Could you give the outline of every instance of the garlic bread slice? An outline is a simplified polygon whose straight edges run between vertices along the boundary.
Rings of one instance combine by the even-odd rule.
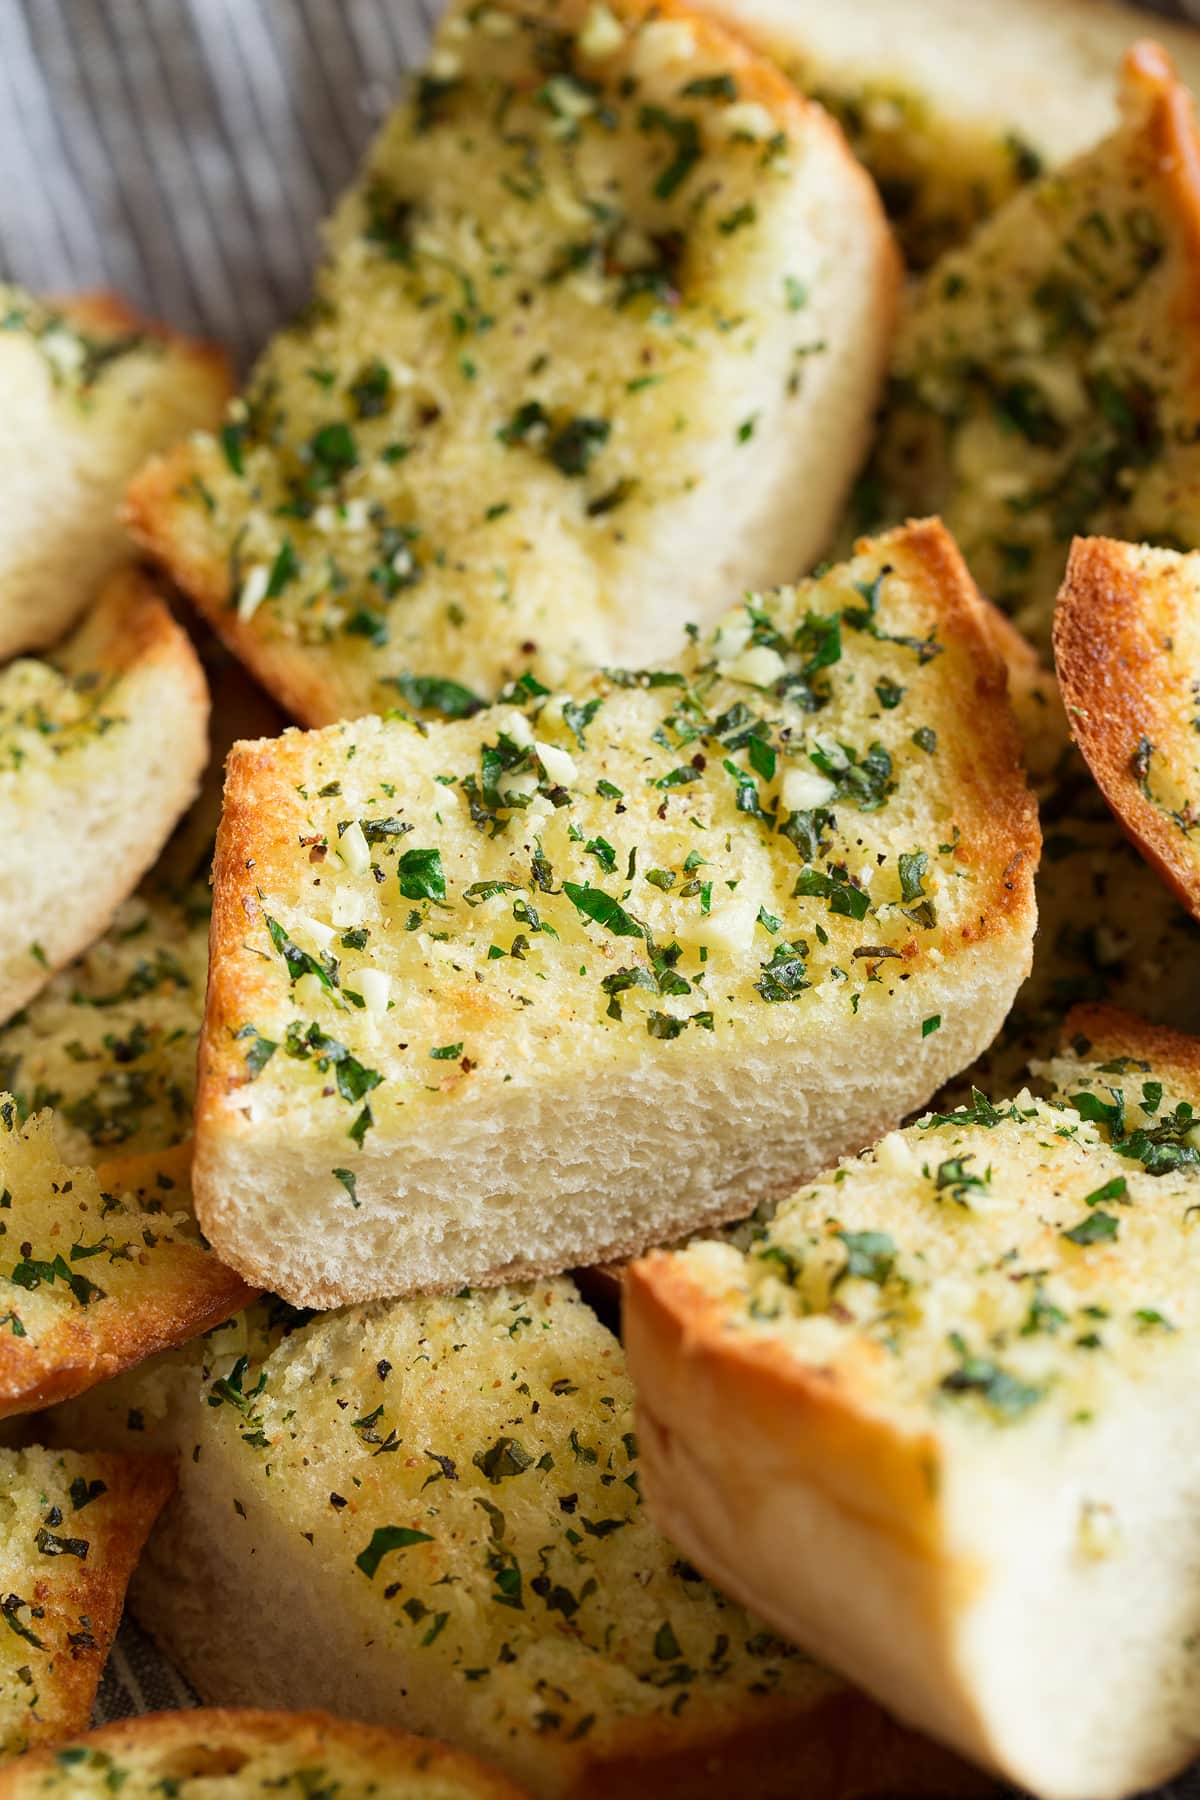
[[[1073,735],[1114,814],[1144,856],[1195,916],[1200,908],[1200,556],[1097,538],[1079,540],[1073,546],[1055,617],[1054,640],[1057,671]]]
[[[52,659],[22,658],[0,670],[0,831],[5,847],[0,863],[0,1023],[12,1017],[58,970],[107,929],[119,904],[132,893],[193,797],[207,757],[208,692],[196,653],[147,578],[128,567],[112,578],[93,613]]]
[[[118,1791],[125,1800],[251,1800],[279,1792],[314,1796],[316,1800],[529,1800],[523,1791],[481,1763],[432,1740],[314,1712],[292,1714],[239,1708],[191,1710],[121,1719],[49,1750],[34,1752],[0,1770],[0,1800],[105,1800]]]
[[[749,1251],[711,1242],[637,1262],[626,1277],[626,1343],[636,1386],[646,1493],[659,1524],[706,1573],[911,1722],[1046,1800],[1113,1800],[1165,1780],[1200,1748],[1199,1591],[1191,1533],[1200,1503],[1200,1428],[1189,1400],[1200,1373],[1200,1289],[1193,1262],[1200,1209],[1200,1042],[1105,1008],[1081,1008],[1069,1017],[1064,1053],[1043,1073],[1050,1094],[929,1116],[786,1201]]]
[[[384,129],[330,225],[314,306],[270,345],[222,429],[149,466],[128,496],[132,527],[280,702],[308,725],[402,705],[462,715],[528,666],[555,683],[571,663],[636,662],[671,653],[686,622],[710,623],[744,589],[795,578],[825,549],[862,454],[890,340],[899,265],[875,191],[823,109],[803,101],[775,67],[675,0],[492,0],[455,6],[441,25],[431,64]]]
[[[148,882],[119,906],[106,933],[53,978],[0,1031],[0,1090],[12,1095],[22,1118],[48,1107],[54,1110],[56,1139],[67,1161],[98,1163],[114,1157],[165,1150],[190,1138],[195,1082],[195,1065],[208,963],[208,929],[211,901],[207,886],[198,881],[175,895]]]
[[[166,1458],[28,1448],[21,1450],[0,1449],[0,1612],[5,1629],[0,1636],[0,1758],[14,1757],[31,1747],[53,1743],[87,1728],[99,1679],[121,1616],[127,1583],[147,1535],[174,1484],[173,1466]]]
[[[120,1382],[143,1427],[131,1437],[100,1388],[71,1407],[76,1429],[94,1408],[118,1441],[171,1441],[179,1450],[181,1487],[142,1561],[132,1598],[137,1615],[209,1704],[318,1705],[441,1737],[494,1763],[542,1800],[626,1795],[631,1800],[859,1800],[875,1794],[960,1797],[978,1790],[960,1763],[907,1732],[711,1588],[655,1528],[641,1500],[631,1392],[620,1344],[563,1279],[478,1293],[376,1304],[311,1319],[263,1356],[266,1303],[252,1309],[243,1352],[215,1352],[224,1331],[204,1343],[205,1376],[184,1387],[178,1367],[202,1346],[133,1371]]]
[[[53,645],[85,613],[105,579],[128,559],[128,542],[118,519],[119,503],[131,475],[154,453],[165,449],[192,430],[215,428],[229,394],[231,371],[223,352],[163,330],[109,294],[80,295],[58,303],[40,301],[9,283],[0,283],[0,379],[6,400],[0,426],[0,473],[7,521],[0,549],[0,660]]]
[[[43,1112],[22,1125],[14,1101],[3,1095],[0,1106],[0,1415],[32,1411],[75,1394],[144,1358],[206,1330],[243,1307],[254,1292],[205,1247],[192,1213],[189,1185],[189,1146],[92,1167],[65,1164],[56,1145],[52,1115]]]
[[[1156,46],[1141,43],[1127,58],[1122,72],[1122,123],[1109,138],[1015,196],[961,248],[939,261],[912,295],[899,331],[881,437],[856,499],[859,524],[936,510],[954,533],[981,589],[1047,651],[1055,601],[1073,536],[1088,533],[1185,546],[1200,542],[1200,339],[1195,328],[1194,293],[1200,270],[1200,149],[1190,96]]]
[[[1087,149],[1112,128],[1116,118],[1110,82],[1112,67],[1149,26],[1144,9],[1107,0],[976,0],[966,9],[956,0],[917,0],[897,31],[893,0],[857,0],[854,6],[829,5],[826,0],[698,0],[704,10],[745,34],[833,113],[876,181],[910,266],[923,268],[958,242],[1021,185]],[[1156,15],[1153,31],[1192,90],[1200,88],[1200,42],[1192,25]]]
[[[991,1041],[1029,965],[1039,833],[987,614],[942,527],[925,522],[888,535],[815,581],[751,599],[675,663],[640,672],[612,671],[565,695],[522,684],[507,702],[468,721],[422,726],[398,715],[238,746],[231,755],[216,863],[211,972],[200,1058],[194,1180],[199,1219],[222,1259],[295,1304],[318,1305],[506,1279],[618,1256],[745,1212],[899,1120]]]

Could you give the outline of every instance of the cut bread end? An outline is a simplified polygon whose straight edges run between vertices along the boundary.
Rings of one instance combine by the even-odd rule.
[[[1117,820],[1141,852],[1194,916],[1200,916],[1200,759],[1198,755],[1196,670],[1200,663],[1200,556],[1088,537],[1074,543],[1055,615],[1054,642],[1057,670],[1073,736]]]

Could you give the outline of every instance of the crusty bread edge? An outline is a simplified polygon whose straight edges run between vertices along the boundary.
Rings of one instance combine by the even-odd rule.
[[[817,1369],[790,1358],[785,1344],[728,1329],[724,1305],[675,1253],[658,1250],[630,1265],[623,1284],[623,1339],[635,1389],[643,1491],[656,1523],[716,1584],[794,1639],[797,1619],[789,1610],[789,1559],[813,1514],[871,1545],[871,1555],[920,1572],[903,1635],[912,1662],[911,1711],[894,1691],[884,1701],[1000,1776],[1027,1782],[1030,1773],[1012,1768],[949,1651],[953,1621],[976,1590],[984,1572],[946,1553],[939,1521],[940,1456],[936,1433],[910,1429],[870,1411],[834,1369]],[[1190,1092],[1200,1087],[1200,1040],[1146,1022],[1111,1006],[1075,1007],[1063,1025],[1063,1044],[1086,1038],[1092,1057],[1128,1056],[1176,1073]],[[789,1542],[758,1542],[753,1493],[769,1488],[776,1524],[784,1508],[796,1518]],[[836,1664],[842,1644],[811,1645]],[[747,1544],[760,1578],[746,1577]],[[927,1713],[931,1693],[942,1711],[936,1722]]]
[[[68,1317],[41,1340],[0,1332],[0,1419],[30,1412],[68,1400],[159,1353],[177,1346],[225,1321],[256,1298],[258,1291],[218,1260],[214,1253],[195,1244],[173,1280],[169,1297],[153,1293],[136,1302],[107,1300],[96,1303],[76,1319]],[[191,1144],[170,1149],[121,1158],[99,1166],[96,1172],[103,1192],[124,1193],[151,1183],[156,1175],[167,1174],[182,1188],[189,1181]],[[178,1246],[181,1265],[187,1246]]]
[[[182,1759],[197,1748],[253,1755],[264,1750],[293,1748],[298,1759],[333,1759],[342,1748],[378,1762],[378,1773],[392,1781],[415,1774],[458,1783],[462,1795],[479,1800],[528,1800],[523,1790],[474,1758],[437,1741],[395,1729],[351,1721],[318,1711],[295,1713],[252,1708],[219,1707],[154,1713],[114,1721],[75,1739],[70,1747],[118,1759],[165,1755]],[[61,1747],[28,1754],[0,1771],[0,1800],[19,1800],[36,1792],[37,1778],[61,1767]]]
[[[64,1614],[87,1617],[95,1648],[55,1656],[53,1674],[45,1679],[35,1744],[51,1744],[87,1728],[103,1668],[121,1619],[127,1586],[152,1526],[176,1485],[175,1459],[166,1456],[99,1452],[86,1454],[88,1474],[105,1482],[108,1492],[103,1498],[114,1515],[107,1523],[103,1552],[84,1560],[60,1558],[58,1568],[71,1564],[70,1578],[56,1581],[47,1611],[57,1624]]]
[[[1133,760],[1142,740],[1173,751],[1179,735],[1161,700],[1169,656],[1143,607],[1153,601],[1145,590],[1132,546],[1108,538],[1075,539],[1059,594],[1054,625],[1055,662],[1072,735],[1118,823],[1145,858],[1194,916],[1200,917],[1200,848],[1191,848],[1171,820],[1139,786]]]
[[[79,666],[134,680],[157,673],[173,691],[164,697],[163,714],[177,740],[170,781],[162,790],[158,833],[136,854],[129,855],[121,866],[97,870],[90,889],[96,905],[90,922],[47,958],[45,965],[13,980],[0,976],[0,1022],[10,1017],[105,930],[114,910],[155,862],[173,828],[197,793],[208,755],[209,694],[203,668],[186,632],[173,618],[150,576],[132,564],[117,571],[107,582],[96,605],[54,659],[69,670]]]

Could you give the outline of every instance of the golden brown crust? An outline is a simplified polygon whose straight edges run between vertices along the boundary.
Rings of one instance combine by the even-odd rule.
[[[207,715],[210,702],[202,667],[184,628],[174,618],[155,578],[147,571],[132,564],[119,570],[107,580],[94,610],[75,639],[67,644],[63,657],[74,667],[92,667],[116,677],[142,664],[173,663],[186,685],[185,701],[201,706]]]
[[[127,488],[122,518],[136,541],[166,570],[226,644],[297,722],[312,728],[344,716],[334,685],[325,677],[321,655],[266,636],[261,619],[242,620],[233,604],[234,592],[229,557],[214,552],[203,533],[194,533],[180,513],[180,498],[198,478],[201,466],[186,443],[149,461]],[[611,11],[634,26],[650,18],[687,21],[697,42],[697,60],[714,59],[735,78],[740,99],[767,108],[785,129],[803,128],[828,140],[841,157],[847,178],[857,184],[864,230],[872,231],[878,250],[878,310],[889,321],[899,308],[903,281],[902,260],[873,182],[854,157],[837,122],[820,106],[804,97],[779,67],[724,24],[693,10],[684,0],[613,0]],[[587,0],[572,0],[550,9],[556,29],[579,29],[589,12]],[[889,334],[880,330],[877,379],[883,379]]]
[[[1085,538],[1074,542],[1057,605],[1054,633],[1056,667],[1072,734],[1118,822],[1149,862],[1195,916],[1200,916],[1200,838],[1193,838],[1149,792],[1150,763],[1140,766],[1146,750],[1165,758],[1168,769],[1187,770],[1194,761],[1194,729],[1172,716],[1168,700],[1172,691],[1191,686],[1196,672],[1172,666],[1174,630],[1196,608],[1195,586],[1171,579],[1173,560],[1168,553],[1154,553],[1153,567],[1147,567],[1138,548],[1105,538]]]
[[[87,1481],[101,1481],[106,1491],[90,1502],[81,1522],[89,1540],[89,1554],[84,1560],[64,1555],[51,1560],[46,1574],[33,1575],[22,1598],[45,1610],[35,1624],[46,1655],[39,1672],[39,1695],[36,1713],[26,1730],[29,1743],[52,1744],[87,1727],[100,1677],[120,1621],[127,1586],[150,1528],[176,1485],[173,1458],[99,1453],[80,1459]]]
[[[97,289],[61,297],[51,303],[73,326],[91,333],[115,337],[135,333],[163,344],[173,355],[188,360],[199,370],[206,370],[213,383],[227,396],[233,389],[233,365],[229,354],[219,346],[183,333],[140,312],[118,294],[110,290]]]
[[[135,1302],[128,1296],[109,1296],[63,1317],[50,1333],[17,1335],[0,1332],[0,1417],[29,1412],[69,1399],[155,1354],[177,1346],[219,1324],[249,1304],[258,1292],[198,1243],[178,1242],[158,1263]],[[102,1165],[97,1171],[103,1192],[146,1195],[162,1192],[159,1177],[165,1175],[186,1192],[192,1151],[187,1143],[169,1150],[128,1157]]]
[[[1063,1023],[1062,1040],[1064,1048],[1071,1048],[1084,1039],[1089,1047],[1086,1053],[1090,1059],[1105,1060],[1128,1058],[1151,1065],[1155,1071],[1174,1076],[1182,1087],[1193,1090],[1200,1099],[1200,1038],[1146,1020],[1110,1005],[1090,1004],[1073,1007]]]
[[[149,1776],[161,1758],[165,1775],[184,1780],[238,1773],[239,1759],[282,1748],[294,1755],[298,1769],[319,1760],[336,1778],[339,1755],[352,1754],[360,1776],[373,1772],[385,1784],[384,1794],[407,1775],[458,1783],[465,1800],[525,1800],[523,1790],[475,1758],[439,1742],[396,1729],[346,1720],[318,1711],[298,1713],[219,1707],[152,1714],[117,1721],[76,1739],[80,1748],[104,1753],[116,1761],[127,1758]],[[59,1766],[54,1752],[40,1751],[0,1771],[0,1800],[19,1800],[38,1791],[39,1778]]]

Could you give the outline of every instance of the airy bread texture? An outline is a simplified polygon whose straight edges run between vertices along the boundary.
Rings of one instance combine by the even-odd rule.
[[[1046,1800],[1116,1800],[1177,1772],[1200,1747],[1200,1680],[1193,1649],[1200,1620],[1194,1534],[1200,1491],[1200,1434],[1187,1400],[1200,1374],[1200,1302],[1189,1242],[1200,1207],[1200,1043],[1106,1009],[1078,1009],[1068,1020],[1069,1049],[1044,1073],[1052,1096],[931,1116],[787,1201],[748,1253],[713,1243],[635,1263],[626,1280],[626,1331],[648,1500],[660,1525],[705,1572],[911,1721]]]
[[[1200,274],[1200,150],[1190,97],[1156,46],[1141,44],[1122,69],[1122,126],[1096,148],[1012,198],[963,248],[943,258],[911,296],[898,339],[881,436],[856,498],[861,525],[903,517],[915,510],[941,512],[982,589],[1046,651],[1055,601],[1073,536],[1086,532],[1180,544],[1200,542],[1200,347],[1194,298]]]
[[[320,1712],[296,1714],[266,1712],[248,1708],[183,1711],[120,1720],[52,1750],[31,1753],[0,1771],[0,1800],[52,1800],[107,1800],[118,1791],[124,1800],[243,1800],[270,1795],[311,1796],[311,1800],[523,1800],[522,1791],[477,1761],[427,1739],[392,1730],[345,1721]]]
[[[128,544],[118,519],[119,502],[131,475],[151,456],[194,429],[215,427],[230,390],[230,371],[224,353],[166,332],[109,295],[80,296],[55,306],[37,300],[10,284],[0,282],[0,380],[6,400],[0,425],[0,471],[7,524],[0,554],[0,659],[55,643],[89,607],[102,583],[128,556]]]
[[[225,1330],[167,1360],[168,1378],[148,1364],[119,1383],[139,1425],[135,1441],[174,1442],[180,1451],[180,1494],[139,1568],[134,1608],[208,1702],[326,1706],[441,1736],[496,1763],[541,1799],[604,1800],[847,1800],[873,1795],[956,1796],[976,1791],[963,1767],[905,1731],[713,1590],[656,1531],[641,1503],[631,1389],[619,1345],[564,1279],[476,1294],[378,1304],[312,1320],[259,1361],[256,1352],[278,1332],[263,1306],[251,1310],[243,1354],[215,1353]],[[102,1388],[73,1407],[71,1424],[125,1442],[125,1424]]]
[[[0,670],[0,831],[5,847],[0,864],[0,918],[4,926],[0,962],[0,1022],[7,1020],[61,968],[102,932],[155,858],[196,791],[207,754],[208,691],[195,652],[146,577],[128,568],[112,578],[95,610],[52,661],[21,659]]]
[[[97,1163],[115,1155],[164,1150],[190,1137],[197,1049],[207,972],[210,894],[198,881],[176,895],[148,883],[119,906],[106,933],[56,976],[0,1031],[0,1090],[12,1094],[21,1118],[44,1108],[53,1108],[55,1134],[65,1161]]]
[[[175,1482],[168,1459],[114,1454],[81,1454],[32,1448],[19,1451],[0,1449],[0,1615],[6,1628],[0,1635],[0,1757],[15,1756],[34,1745],[51,1744],[87,1728],[98,1682],[119,1622],[129,1577],[149,1530]]]
[[[0,1116],[0,1416],[29,1411],[70,1396],[152,1354],[200,1333],[243,1307],[254,1292],[206,1250],[192,1214],[188,1186],[190,1153],[188,1147],[103,1165],[98,1170],[63,1164],[55,1142],[52,1116],[45,1112],[21,1125],[14,1101],[2,1096]]]
[[[1194,915],[1200,915],[1200,573],[1200,557],[1103,539],[1084,539],[1073,546],[1055,617],[1054,642],[1057,670],[1074,737],[1114,814],[1144,855]]]
[[[294,1303],[319,1305],[538,1274],[620,1255],[744,1213],[897,1122],[990,1042],[1029,966],[1039,834],[986,611],[944,530],[930,522],[891,533],[816,581],[752,599],[673,665],[635,674],[612,671],[565,698],[528,685],[474,720],[420,727],[400,715],[240,746],[231,755],[216,864],[211,973],[201,1051],[194,1179],[199,1220],[222,1258]]]
[[[223,430],[151,465],[129,494],[130,523],[267,687],[301,721],[314,725],[402,704],[460,715],[529,665],[555,683],[572,663],[637,662],[672,652],[687,621],[710,623],[741,590],[795,578],[826,548],[861,456],[890,343],[899,265],[875,191],[829,117],[735,39],[672,0],[496,0],[453,7],[413,98],[390,119],[332,222],[314,307],[269,347]]]
[[[820,99],[842,123],[854,149],[875,177],[909,261],[922,268],[961,239],[1025,181],[1086,149],[1113,127],[1110,70],[1148,27],[1144,10],[1101,0],[972,0],[923,0],[907,10],[903,29],[897,29],[894,0],[857,0],[854,5],[830,5],[827,0],[695,0],[700,8],[741,31],[778,60],[802,90]],[[1156,16],[1153,30],[1192,90],[1200,90],[1200,42],[1193,27]]]

